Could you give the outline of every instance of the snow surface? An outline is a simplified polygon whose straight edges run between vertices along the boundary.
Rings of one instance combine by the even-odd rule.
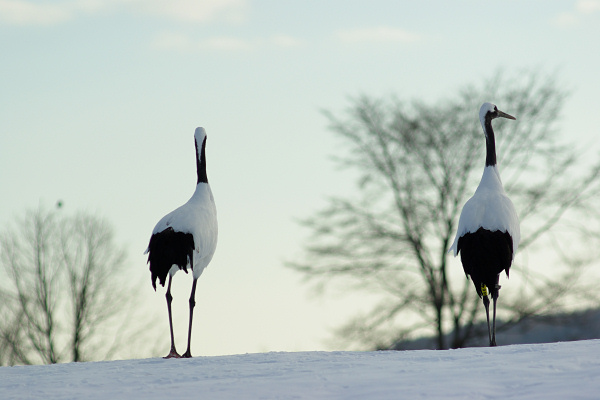
[[[166,399],[388,399],[596,399],[600,398],[600,339],[575,342],[504,346],[493,348],[474,348],[440,351],[431,350],[368,352],[321,352],[265,353],[183,359],[149,359],[65,364],[41,366],[0,367],[0,399]]]

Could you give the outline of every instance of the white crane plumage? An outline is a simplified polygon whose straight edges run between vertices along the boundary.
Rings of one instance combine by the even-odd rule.
[[[207,178],[205,150],[206,146],[206,131],[200,127],[195,130],[197,185],[194,193],[188,202],[166,215],[157,223],[152,232],[149,245],[144,254],[148,253],[148,261],[151,274],[152,285],[156,291],[156,278],[163,287],[168,274],[169,277],[166,294],[171,340],[171,351],[165,358],[191,357],[191,336],[196,285],[198,279],[213,257],[217,243],[218,230],[214,198]],[[189,302],[189,324],[187,350],[181,357],[175,349],[171,307],[172,298],[171,291],[172,278],[179,269],[187,273],[188,266],[192,269],[193,282]]]
[[[506,271],[507,277],[520,241],[520,229],[518,217],[512,202],[504,191],[497,166],[494,134],[491,123],[497,117],[517,119],[501,111],[492,103],[484,103],[480,109],[479,116],[486,140],[486,162],[482,178],[473,196],[465,203],[460,216],[456,237],[449,251],[453,251],[455,257],[460,251],[464,272],[471,278],[477,292],[485,306],[490,346],[496,346],[495,335],[496,303],[498,297],[500,272]],[[490,331],[488,287],[493,301],[493,325]]]

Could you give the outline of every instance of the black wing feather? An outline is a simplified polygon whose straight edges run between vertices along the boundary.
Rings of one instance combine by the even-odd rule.
[[[187,273],[187,266],[189,265],[193,268],[193,252],[195,245],[192,233],[176,232],[171,226],[163,231],[153,234],[150,238],[148,259],[149,267],[151,273],[152,285],[156,291],[156,279],[158,278],[161,285],[164,287],[167,274],[173,265],[177,265],[182,270]]]
[[[494,288],[498,281],[499,274],[505,270],[508,277],[513,257],[513,243],[511,235],[507,232],[497,231],[490,231],[480,227],[475,233],[467,233],[459,238],[457,248],[460,253],[464,271],[472,280],[479,296],[482,297],[481,288],[481,283],[485,284],[490,289]]]

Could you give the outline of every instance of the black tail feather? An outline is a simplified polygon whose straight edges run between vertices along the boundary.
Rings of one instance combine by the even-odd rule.
[[[164,287],[167,275],[172,266],[176,265],[182,270],[187,273],[188,264],[193,270],[193,261],[194,239],[191,233],[176,232],[170,227],[160,232],[153,234],[150,240],[148,260],[153,287],[156,291],[156,279],[158,278],[161,285]]]

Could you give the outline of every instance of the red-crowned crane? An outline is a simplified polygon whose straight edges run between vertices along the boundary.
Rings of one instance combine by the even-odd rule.
[[[464,271],[471,279],[480,298],[485,306],[490,346],[496,346],[495,333],[496,305],[500,287],[499,278],[501,272],[506,271],[507,278],[520,240],[520,229],[518,217],[512,202],[504,191],[497,166],[494,133],[492,126],[492,120],[499,117],[515,120],[516,118],[501,111],[493,104],[485,103],[480,107],[479,116],[486,140],[486,160],[482,178],[473,196],[465,203],[460,216],[456,237],[449,251],[453,251],[455,256],[460,252]],[[493,301],[493,325],[490,331],[488,288]]]
[[[194,193],[188,202],[165,216],[157,223],[152,232],[148,248],[144,254],[148,253],[148,260],[152,283],[155,290],[157,277],[164,288],[167,275],[169,276],[166,294],[171,341],[171,352],[164,358],[188,358],[192,357],[190,348],[193,316],[193,310],[195,306],[195,293],[197,280],[210,262],[215,252],[217,242],[218,230],[214,198],[207,178],[205,150],[207,137],[204,129],[200,127],[195,130],[196,165],[197,173],[197,185]],[[172,300],[171,289],[172,278],[179,269],[187,273],[187,267],[192,269],[193,282],[189,302],[189,324],[187,350],[181,357],[176,351],[174,338],[171,305]]]

